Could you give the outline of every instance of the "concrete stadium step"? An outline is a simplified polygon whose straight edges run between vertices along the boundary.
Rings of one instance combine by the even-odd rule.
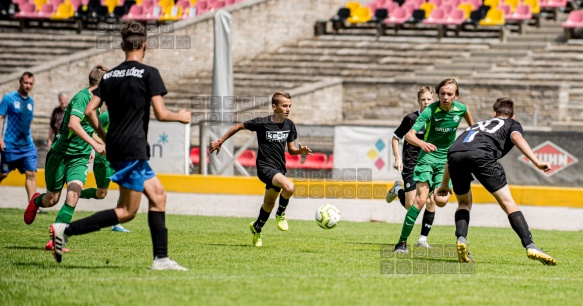
[[[440,64],[434,65],[436,71],[437,70],[442,70],[446,69],[451,70],[469,70],[473,71],[476,70],[481,71],[488,70],[492,69],[495,65],[496,64],[485,62],[451,62],[453,63],[445,64]]]
[[[33,60],[29,59],[25,61],[24,60],[20,60],[16,61],[11,59],[5,60],[0,59],[0,66],[3,67],[7,68],[14,67],[29,67],[37,65],[43,64],[46,62],[42,60]]]
[[[46,41],[26,41],[28,42],[9,40],[0,40],[0,47],[9,47],[19,49],[23,49],[42,48],[40,49],[53,47],[66,48],[70,50],[83,50],[93,48],[96,46],[95,42],[75,41],[60,41],[56,40],[49,43]]]
[[[306,48],[350,48],[354,49],[359,48],[364,48],[369,50],[376,49],[388,50],[386,49],[411,51],[416,50],[439,50],[443,51],[450,50],[471,50],[486,49],[490,46],[486,44],[451,44],[445,43],[441,44],[429,43],[414,43],[394,42],[372,41],[363,41],[349,42],[340,40],[312,39],[310,40],[300,40],[297,45],[297,47]]]
[[[505,50],[512,49],[525,51],[526,50],[543,50],[550,46],[550,42],[520,42],[511,41],[501,44],[496,44],[491,46],[492,49],[496,49],[500,50],[501,49]]]
[[[514,42],[563,42],[564,40],[563,33],[530,33],[525,35],[515,34],[509,36],[508,39]]]
[[[101,35],[60,34],[31,33],[13,32],[0,32],[0,39],[7,39],[23,41],[52,41],[56,40],[65,41],[82,41],[95,43],[97,37],[101,37]],[[111,37],[109,34],[107,37]]]
[[[451,54],[440,49],[414,50],[409,50],[401,48],[391,49],[388,48],[384,49],[349,48],[311,48],[303,47],[287,46],[279,49],[278,53],[305,55],[320,56],[337,56],[342,59],[348,57],[355,57],[359,56],[376,58],[381,57],[397,57],[401,58],[406,57],[421,57],[444,58],[450,58]],[[474,49],[460,49],[455,51],[461,54],[469,54],[469,51]]]
[[[405,67],[408,66],[431,65],[434,61],[429,58],[419,59],[415,58],[399,59],[385,58],[379,63],[342,63],[341,69],[337,63],[329,62],[312,62],[290,61],[275,61],[271,60],[255,61],[248,62],[245,68],[260,67],[287,68],[301,68],[324,69],[329,69],[354,70],[368,70],[372,72],[377,71],[387,71],[387,69],[399,68],[397,66],[401,66]],[[238,69],[242,69],[239,66]]]
[[[583,75],[569,75],[565,76],[560,73],[551,73],[547,74],[543,73],[505,73],[489,72],[479,73],[479,77],[487,79],[487,78],[494,79],[520,80],[524,80],[551,81],[568,81],[566,82],[575,81],[579,82],[583,80]]]
[[[360,70],[353,69],[331,68],[308,68],[286,67],[277,67],[278,73],[303,74],[308,74],[319,78],[334,77],[352,77],[356,76],[365,77],[392,77],[398,72],[410,72],[419,67],[409,66],[405,67],[399,66],[397,67],[390,67],[388,71],[364,69],[358,69]],[[246,67],[243,71],[235,70],[235,72],[255,73],[264,74],[272,74],[274,67]]]
[[[475,74],[473,70],[455,69],[440,68],[435,70],[419,70],[415,71],[415,75],[420,76],[431,76],[433,77],[427,82],[431,82],[429,84],[435,83],[436,78],[432,76],[445,76],[456,78],[473,76]],[[399,78],[401,80],[405,78]]]

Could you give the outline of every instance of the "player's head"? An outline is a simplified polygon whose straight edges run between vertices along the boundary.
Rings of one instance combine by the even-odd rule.
[[[420,110],[423,111],[427,106],[435,101],[434,93],[434,89],[430,86],[423,86],[419,88],[417,95],[417,101],[419,105]]]
[[[18,90],[21,95],[26,96],[32,91],[34,83],[34,76],[30,71],[29,73],[28,71],[23,73],[19,79],[19,88]]]
[[[59,92],[58,96],[59,104],[60,108],[65,109],[68,103],[68,97],[67,93],[63,92]]]
[[[103,76],[108,70],[108,69],[101,65],[96,65],[91,71],[89,74],[89,83],[90,87],[92,87],[98,85],[100,81]]]
[[[130,22],[123,24],[121,28],[122,43],[121,48],[126,52],[130,52],[139,50],[143,50],[145,53],[147,42],[147,33],[146,29],[144,25],[138,22],[134,21],[130,21]]]
[[[272,97],[272,108],[275,114],[283,114],[283,116],[287,118],[291,109],[291,96],[289,93],[285,92],[276,92]]]
[[[502,97],[497,99],[493,106],[494,111],[495,113],[495,117],[501,117],[514,118],[514,101],[511,99],[507,97]]]
[[[451,79],[445,79],[440,82],[435,88],[437,94],[441,105],[447,105],[452,103],[459,96],[459,92],[458,85],[455,79],[449,78]]]

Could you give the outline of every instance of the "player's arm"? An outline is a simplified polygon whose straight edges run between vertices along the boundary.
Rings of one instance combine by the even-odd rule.
[[[406,141],[413,145],[421,148],[424,152],[428,153],[437,150],[436,146],[430,143],[424,141],[418,138],[417,138],[416,134],[418,131],[413,128],[405,135],[405,137]]]
[[[209,148],[210,153],[217,151],[217,155],[220,151],[221,147],[224,142],[241,130],[242,130],[246,129],[244,125],[245,124],[241,122],[232,127],[219,139],[210,143]]]
[[[49,129],[47,144],[48,148],[49,148],[49,150],[52,145],[52,139],[54,138],[54,134],[55,135],[53,130],[51,126]]]
[[[4,152],[5,148],[5,144],[3,140],[2,133],[0,133],[0,151]],[[2,115],[0,115],[0,127],[4,126],[4,116]]]
[[[394,167],[397,171],[402,172],[403,165],[401,159],[399,152],[399,143],[400,139],[395,136],[393,136],[391,141],[391,145],[393,153],[395,157]]]
[[[69,118],[69,122],[68,127],[72,131],[83,140],[91,145],[96,152],[100,154],[105,154],[105,146],[97,142],[85,131],[81,125],[81,118],[75,115],[71,115]]]
[[[287,143],[288,149],[289,154],[292,155],[302,155],[300,154],[307,155],[312,155],[312,150],[306,146],[302,146],[300,142],[299,144],[299,148],[297,148],[295,147],[295,143],[292,141]]]
[[[84,112],[85,118],[88,122],[93,128],[101,139],[105,140],[106,136],[106,133],[100,123],[97,114],[97,110],[102,106],[102,101],[99,96],[93,95],[86,107]],[[71,116],[71,118],[73,117],[75,116]],[[71,120],[69,124],[70,126]]]
[[[464,118],[469,127],[473,126],[474,125],[474,121],[472,116],[469,110],[470,109],[466,109],[466,113],[464,114]]]
[[[191,111],[181,110],[177,112],[173,112],[169,110],[165,107],[165,103],[163,97],[160,95],[156,95],[151,98],[152,104],[154,111],[155,118],[159,121],[164,122],[178,122],[186,124],[191,122]]]
[[[531,148],[527,142],[519,132],[513,132],[511,135],[511,139],[513,143],[522,153],[526,157],[538,168],[546,172],[551,170],[551,166],[550,163],[542,162],[536,157]]]

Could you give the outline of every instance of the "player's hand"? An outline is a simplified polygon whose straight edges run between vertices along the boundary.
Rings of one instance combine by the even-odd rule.
[[[540,163],[536,165],[538,169],[545,171],[543,172],[547,172],[551,170],[551,166],[550,163],[546,162],[538,162]]]
[[[94,161],[95,155],[94,151],[92,151],[89,158],[89,163],[92,163]]]
[[[101,155],[105,155],[106,154],[105,145],[97,143],[97,145],[93,146],[94,151]]]
[[[190,111],[183,110],[179,110],[177,114],[178,114],[178,121],[184,124],[187,124],[191,122],[192,114]]]
[[[5,144],[2,138],[0,136],[0,151],[4,152],[5,150]]]
[[[393,168],[397,170],[400,174],[401,173],[403,168],[403,164],[401,160],[397,159],[395,159],[395,162]]]
[[[424,152],[429,153],[437,150],[436,146],[430,143],[424,142],[423,141],[423,146],[422,144],[421,148]]]
[[[221,147],[223,142],[221,140],[217,140],[212,142],[209,144],[209,153],[211,153],[215,151],[217,152],[216,154],[218,155],[219,151],[220,153]]]
[[[439,196],[446,196],[450,194],[452,194],[452,192],[451,188],[447,185],[440,185],[435,193]]]
[[[312,150],[306,146],[302,146],[302,145],[303,144],[299,143],[299,148],[300,154],[307,155],[313,155],[312,152]]]

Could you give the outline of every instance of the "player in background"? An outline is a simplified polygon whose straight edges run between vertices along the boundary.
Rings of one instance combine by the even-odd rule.
[[[300,143],[297,149],[294,143],[297,137],[297,133],[294,122],[287,118],[292,106],[291,96],[286,92],[276,92],[272,98],[272,104],[273,114],[265,117],[257,117],[246,122],[237,124],[230,129],[218,140],[211,142],[209,149],[211,153],[215,151],[220,152],[221,147],[224,142],[239,131],[245,129],[256,132],[259,148],[256,162],[258,178],[266,185],[264,200],[256,221],[250,224],[253,246],[262,247],[262,228],[268,220],[279,196],[279,204],[276,214],[277,227],[283,231],[288,231],[288,224],[285,213],[290,198],[295,191],[293,183],[285,176],[286,172],[285,146],[291,155],[312,155],[312,150]]]
[[[538,260],[546,265],[557,265],[557,260],[545,253],[534,244],[528,225],[522,213],[514,201],[506,180],[504,169],[498,160],[502,158],[515,146],[539,169],[545,172],[551,170],[550,164],[539,160],[532,151],[529,145],[522,135],[523,131],[521,124],[514,120],[514,101],[509,98],[498,98],[493,107],[494,111],[494,118],[473,125],[460,135],[448,151],[448,166],[445,171],[441,185],[436,192],[442,197],[452,192],[448,183],[450,177],[457,200],[459,204],[455,214],[456,231],[458,256],[460,262],[474,262],[468,250],[467,238],[472,202],[470,184],[473,179],[472,174],[495,198],[508,217],[511,226],[518,236],[527,252],[527,257],[534,260]]]
[[[69,223],[55,223],[49,227],[54,246],[53,253],[57,262],[62,262],[62,249],[69,237],[94,232],[106,227],[132,220],[136,215],[141,202],[144,193],[149,201],[148,221],[153,247],[153,257],[152,270],[171,270],[188,271],[168,256],[168,231],[165,224],[166,193],[160,181],[147,163],[150,156],[147,136],[151,105],[158,121],[190,123],[192,112],[186,111],[173,112],[166,109],[163,96],[168,92],[157,69],[142,63],[147,47],[147,32],[144,25],[135,21],[131,21],[121,26],[122,48],[125,54],[125,61],[105,74],[98,86],[93,92],[93,96],[85,110],[88,121],[106,143],[108,160],[117,172],[110,178],[120,186],[120,200],[117,208],[98,212],[88,217]],[[110,116],[110,125],[107,134],[100,124],[97,112],[105,100]]]
[[[395,157],[394,168],[400,173],[404,182],[397,181],[387,194],[386,200],[389,204],[398,197],[402,206],[407,210],[410,208],[415,198],[416,188],[416,184],[413,178],[413,172],[416,165],[418,156],[420,151],[419,147],[410,144],[405,140],[402,151],[403,155],[402,160],[399,151],[399,141],[405,137],[406,133],[410,131],[419,116],[424,110],[429,105],[435,101],[434,94],[434,89],[430,86],[424,86],[419,88],[417,95],[417,101],[419,106],[419,110],[406,115],[399,126],[395,131],[391,143],[393,152]],[[434,203],[428,203],[426,208],[424,213],[420,237],[416,246],[430,248],[430,246],[427,242],[427,237],[431,229],[434,217],[434,212],[430,212],[427,207],[433,207]],[[425,132],[425,127],[422,127],[420,131],[416,134],[417,138],[423,140]],[[428,202],[434,201],[433,196],[429,196]]]
[[[4,95],[0,104],[0,182],[5,179],[12,170],[17,169],[26,176],[25,187],[29,201],[33,196],[37,189],[36,180],[37,164],[38,154],[32,138],[31,126],[34,116],[34,101],[29,94],[32,90],[34,85],[34,75],[29,72],[24,72],[19,79],[19,89]]]
[[[456,138],[456,131],[463,117],[470,127],[473,123],[472,117],[466,106],[456,100],[459,95],[459,88],[455,79],[444,79],[435,87],[439,100],[426,107],[405,137],[408,142],[421,148],[414,171],[413,179],[416,183],[416,194],[414,202],[407,212],[398,243],[395,246],[395,252],[407,252],[407,240],[413,228],[420,211],[424,207],[431,192],[436,190],[442,180],[443,173],[447,158],[447,151]],[[425,210],[434,213],[429,215],[427,220],[428,224],[433,224],[435,206],[431,201]],[[423,140],[417,138],[417,134],[424,126],[426,130]],[[448,201],[448,197],[442,200]],[[420,237],[421,242],[423,237]]]

